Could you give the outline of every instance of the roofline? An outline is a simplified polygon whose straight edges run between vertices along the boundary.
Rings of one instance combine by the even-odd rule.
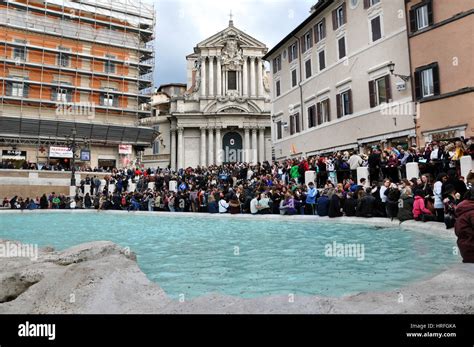
[[[172,86],[183,87],[187,87],[187,84],[185,83],[165,83],[167,84],[163,84],[158,87],[158,91],[159,91],[163,88]]]
[[[311,8],[315,10],[306,18],[306,19],[285,37],[274,47],[262,58],[268,61],[269,57],[275,53],[279,49],[289,40],[296,36],[296,34],[315,18],[323,12],[329,6],[334,3],[334,0],[321,0]]]

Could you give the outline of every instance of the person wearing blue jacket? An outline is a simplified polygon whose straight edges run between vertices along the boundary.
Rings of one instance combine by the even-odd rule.
[[[322,195],[317,201],[317,214],[322,217],[327,215],[328,217],[330,200],[327,194],[328,193],[327,190],[324,190]]]
[[[306,197],[306,214],[313,215],[315,214],[316,206],[316,199],[318,198],[319,194],[319,193],[315,186],[313,182],[309,182],[308,185],[308,189]]]

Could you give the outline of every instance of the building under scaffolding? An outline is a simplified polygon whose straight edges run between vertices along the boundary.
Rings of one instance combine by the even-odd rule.
[[[73,129],[80,149],[86,154],[75,160],[79,167],[123,167],[129,165],[145,147],[150,145],[157,135],[152,128],[139,126],[139,119],[150,116],[149,101],[153,91],[154,41],[155,14],[153,5],[141,0],[0,0],[0,147],[3,164],[19,166],[29,162],[44,165],[59,165],[68,169],[72,155],[69,146]]]

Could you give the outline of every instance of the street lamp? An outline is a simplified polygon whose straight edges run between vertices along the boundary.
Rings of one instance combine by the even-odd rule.
[[[71,166],[72,164],[71,173],[71,186],[76,187],[75,168],[75,160],[77,147],[76,138],[77,132],[75,128],[73,129],[72,130],[72,141],[70,147],[71,152],[72,150],[72,159]]]
[[[395,63],[391,62],[388,65],[389,69],[391,74],[398,77],[402,79],[403,81],[408,82],[411,77],[411,76],[402,75],[396,74],[394,73],[395,69]]]

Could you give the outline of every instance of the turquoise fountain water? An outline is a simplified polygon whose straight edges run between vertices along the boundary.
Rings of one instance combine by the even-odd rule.
[[[188,298],[214,293],[246,297],[254,297],[270,295],[309,295],[340,296],[364,291],[391,290],[438,273],[459,261],[459,256],[453,254],[454,241],[414,232],[403,231],[396,228],[377,228],[360,224],[342,224],[338,222],[262,220],[257,217],[253,220],[193,217],[179,218],[155,214],[150,215],[91,213],[28,213],[23,214],[9,213],[0,215],[0,238],[16,240],[41,246],[51,245],[60,250],[85,242],[101,240],[110,240],[137,253],[139,266],[149,279],[156,282],[174,299],[182,295]],[[357,244],[364,252],[362,257],[330,257],[327,250],[334,245]]]

